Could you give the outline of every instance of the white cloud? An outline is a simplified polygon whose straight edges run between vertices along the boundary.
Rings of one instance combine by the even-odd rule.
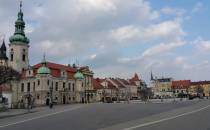
[[[125,40],[133,39],[139,37],[140,33],[141,33],[139,29],[136,27],[132,25],[127,26],[121,27],[115,30],[112,30],[111,33],[111,37],[119,42],[121,42]]]
[[[200,48],[198,49],[201,49],[203,51],[209,51],[210,49],[210,41],[200,41],[200,44],[199,42],[197,46]]]
[[[57,58],[61,58],[59,59],[65,58],[69,56],[71,56],[72,52],[73,54],[75,50],[76,51],[74,46],[72,45],[71,41],[61,41],[58,43],[53,41],[48,40],[44,41],[39,44],[35,45],[33,49],[34,49],[35,52],[36,50],[42,53],[46,53],[47,54],[49,58],[54,59],[55,57]]]
[[[176,38],[186,34],[183,30],[179,22],[175,21],[164,21],[158,24],[154,24],[147,27],[142,27],[131,25],[118,28],[111,31],[111,37],[119,42],[120,42],[139,39],[139,40],[144,41],[160,39],[167,39],[171,40],[178,39]]]
[[[160,16],[159,12],[155,10],[152,9],[150,3],[148,1],[142,0],[138,0],[138,2],[136,3],[132,3],[135,4],[139,5],[138,9],[139,8],[138,12],[139,14],[139,20],[143,21],[145,20],[149,21],[147,20],[154,20],[159,18]]]
[[[180,17],[181,16],[185,14],[186,12],[186,10],[184,9],[180,9],[176,8],[164,7],[166,8],[162,8],[161,11],[163,13],[169,15],[175,15]]]
[[[177,57],[176,56],[175,63],[178,64],[182,64],[184,62],[185,58],[181,56]]]
[[[203,3],[199,2],[197,3],[195,3],[197,4],[193,7],[192,12],[193,13],[199,12],[203,7]]]
[[[199,50],[199,52],[204,53],[208,52],[206,53],[208,53],[210,49],[210,40],[205,40],[201,37],[196,38],[194,41],[193,41],[190,43],[196,47],[194,48]]]
[[[153,25],[152,25],[148,28],[145,29],[143,33],[143,38],[146,39],[163,38],[177,38],[177,36],[181,36],[186,34],[185,33],[182,28],[179,22],[175,21],[165,21],[159,24]]]
[[[78,3],[78,8],[82,11],[93,11],[91,10],[100,11],[106,11],[104,12],[115,11],[116,9],[116,7],[113,1],[115,0],[79,0]]]
[[[32,1],[24,1],[23,5],[24,17],[26,24],[26,34],[30,39],[30,61],[31,65],[41,61],[43,53],[46,51],[47,59],[59,63],[66,63],[71,59],[77,58],[84,65],[88,65],[94,69],[94,73],[98,76],[120,76],[124,77],[133,75],[134,72],[141,73],[144,78],[148,78],[148,74],[152,66],[155,66],[161,74],[165,72],[177,77],[181,77],[186,74],[182,66],[189,68],[188,58],[182,58],[183,56],[181,52],[179,59],[176,55],[169,54],[185,44],[185,38],[187,31],[183,29],[183,21],[179,16],[184,15],[186,9],[168,7],[160,10],[152,7],[154,1],[142,0],[61,0],[54,0],[53,2],[50,0],[34,0]],[[2,0],[0,3],[0,17],[5,18],[0,20],[0,34],[6,34],[7,44],[8,42],[8,37],[14,33],[14,23],[17,18],[18,3],[15,5],[13,0]],[[209,46],[206,42],[198,45],[208,50]],[[171,61],[176,59],[177,64]],[[188,50],[184,53],[189,53]],[[170,66],[167,64],[172,63]],[[206,60],[204,57],[202,60]]]
[[[92,60],[96,58],[97,54],[93,54],[91,55],[90,56],[91,61]]]
[[[143,52],[142,56],[144,57],[157,55],[160,54],[164,54],[169,51],[180,46],[184,45],[185,43],[185,42],[178,40],[177,41],[169,43],[162,43],[154,46],[150,48]]]

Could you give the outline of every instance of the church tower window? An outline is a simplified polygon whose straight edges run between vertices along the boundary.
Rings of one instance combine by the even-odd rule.
[[[22,56],[22,61],[25,61],[25,57],[26,57],[24,53]]]

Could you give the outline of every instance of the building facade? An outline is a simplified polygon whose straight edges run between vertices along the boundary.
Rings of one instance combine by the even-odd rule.
[[[0,65],[8,65],[21,74],[21,78],[20,81],[14,81],[9,84],[12,93],[11,100],[11,107],[20,108],[26,107],[28,105],[38,106],[43,105],[49,105],[50,103],[59,104],[76,103],[95,102],[96,92],[93,88],[92,80],[93,78],[93,73],[88,66],[80,67],[75,65],[65,65],[53,63],[46,60],[44,56],[42,61],[36,65],[30,66],[29,61],[29,54],[30,42],[26,35],[24,31],[25,27],[25,23],[23,18],[22,5],[20,5],[20,9],[18,13],[18,17],[15,23],[15,32],[9,39],[10,43],[9,44],[9,59],[7,58],[6,53],[6,47],[4,41],[0,49]]]
[[[154,95],[154,97],[159,98],[164,98],[173,97],[173,93],[171,88],[172,84],[172,80],[174,79],[170,78],[156,78],[158,77],[153,78],[153,74],[151,73],[150,87],[152,88],[152,91]]]
[[[196,82],[191,82],[191,84],[189,88],[189,94],[194,95],[198,95],[206,97],[209,97],[210,95],[210,81],[198,81]]]
[[[97,100],[99,101],[103,101],[107,102],[112,101],[128,100],[137,99],[140,97],[139,93],[139,89],[142,89],[146,87],[145,83],[142,87],[143,82],[144,84],[145,82],[139,78],[137,74],[135,74],[133,78],[130,79],[114,78],[98,79],[100,78],[93,79],[94,83],[94,87],[96,91],[97,95]]]
[[[174,94],[175,97],[187,97],[188,93],[189,95],[189,90],[191,83],[191,81],[189,80],[179,80],[175,81],[172,81],[172,90]]]

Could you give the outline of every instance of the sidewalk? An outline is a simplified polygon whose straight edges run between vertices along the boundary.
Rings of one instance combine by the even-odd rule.
[[[26,109],[9,109],[4,112],[0,112],[0,119],[11,117],[22,115],[32,113],[41,111],[45,109],[50,109],[47,107],[37,107],[35,108],[29,110],[29,111]]]
[[[150,99],[148,103],[171,103],[175,101],[176,102],[181,102],[188,101],[192,101],[187,99],[188,98],[184,98],[180,100],[180,98],[177,98],[173,99],[175,98],[171,98],[169,99],[163,99],[161,102],[161,99]],[[129,102],[133,103],[146,103],[144,101],[140,100],[134,100]],[[199,99],[194,99],[194,101],[197,100]]]

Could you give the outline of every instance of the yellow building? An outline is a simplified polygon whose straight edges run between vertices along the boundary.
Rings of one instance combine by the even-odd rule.
[[[207,96],[205,97],[210,96],[209,94],[210,92],[210,81],[199,81],[197,82],[191,82],[190,88],[189,89],[189,93],[193,95],[197,94],[197,93],[198,90],[196,90],[200,87],[201,87],[203,92],[203,96]]]

